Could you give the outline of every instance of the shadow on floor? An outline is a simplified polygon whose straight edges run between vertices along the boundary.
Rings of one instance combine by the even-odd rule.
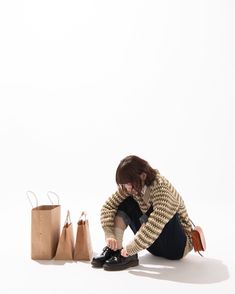
[[[173,261],[158,257],[156,257],[150,254],[147,254],[139,258],[140,262],[139,266],[131,269],[128,271],[130,274],[146,278],[151,278],[159,280],[167,280],[175,282],[183,283],[196,284],[207,284],[218,283],[227,280],[229,277],[229,272],[227,266],[220,260],[194,255],[190,255],[183,259],[179,260]]]
[[[36,262],[42,265],[46,265],[61,266],[67,263],[81,263],[88,264],[90,267],[90,261],[85,261],[81,260],[77,261],[71,260],[33,260]]]

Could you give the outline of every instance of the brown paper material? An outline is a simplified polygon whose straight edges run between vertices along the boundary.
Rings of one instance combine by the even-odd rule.
[[[31,216],[31,258],[34,260],[47,260],[52,259],[55,255],[60,235],[60,205],[41,205],[43,206],[38,206],[32,209]]]
[[[62,230],[62,232],[59,241],[55,257],[54,259],[57,260],[73,260],[74,246],[74,239],[72,223],[71,223],[69,211],[66,218],[66,221]]]
[[[86,214],[83,212],[77,225],[77,230],[75,246],[74,255],[74,260],[87,260],[87,261],[91,260],[93,253],[90,235],[89,224],[87,219],[86,218]],[[83,221],[83,215],[85,219]]]

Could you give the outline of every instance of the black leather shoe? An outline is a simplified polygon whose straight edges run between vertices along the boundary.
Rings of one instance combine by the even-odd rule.
[[[117,251],[114,251],[110,249],[110,248],[106,246],[103,250],[100,256],[94,257],[91,262],[92,266],[98,268],[104,267],[103,266],[106,260],[110,259],[113,255],[117,253]]]
[[[109,259],[105,262],[103,266],[104,270],[111,271],[117,271],[126,269],[130,267],[138,266],[139,262],[138,257],[138,255],[136,254],[132,256],[125,257],[121,256],[120,252],[119,250],[119,254],[114,255]]]

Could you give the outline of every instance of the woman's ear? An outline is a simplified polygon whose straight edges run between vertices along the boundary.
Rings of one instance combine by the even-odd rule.
[[[143,171],[140,175],[141,180],[144,181],[146,180],[147,174],[144,172]]]

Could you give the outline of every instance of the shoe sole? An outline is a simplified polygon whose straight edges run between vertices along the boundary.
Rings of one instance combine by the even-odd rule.
[[[104,264],[91,264],[93,268],[102,268]]]
[[[135,261],[130,261],[130,262],[124,265],[108,266],[105,264],[104,263],[103,269],[107,271],[118,271],[126,269],[130,267],[138,266],[139,264],[139,260],[133,260]]]

